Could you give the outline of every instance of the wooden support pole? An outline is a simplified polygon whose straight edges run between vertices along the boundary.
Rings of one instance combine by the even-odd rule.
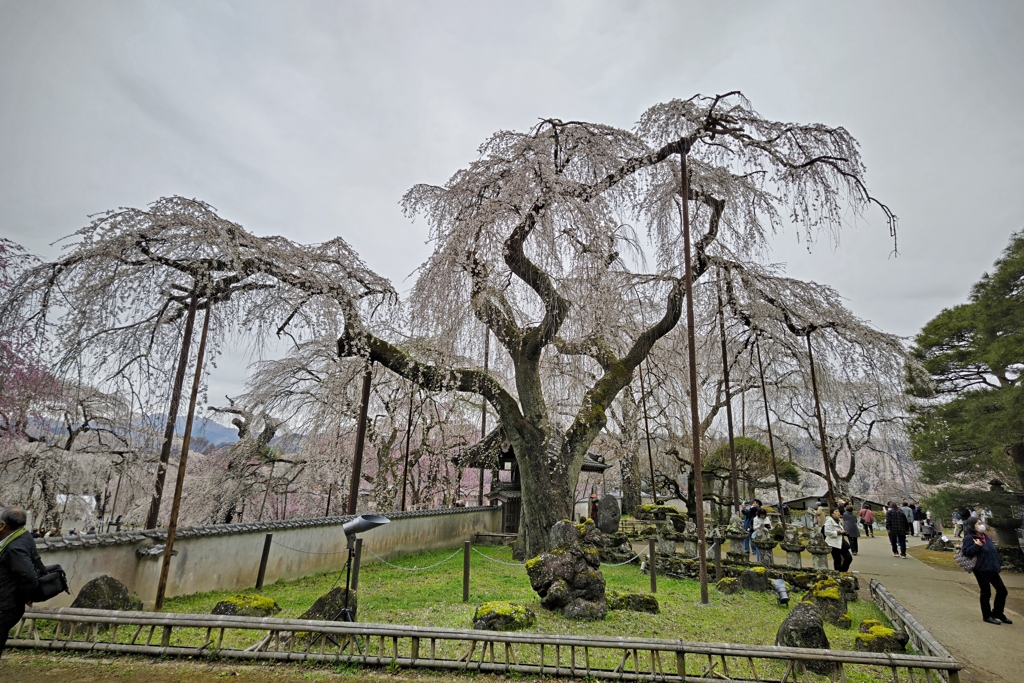
[[[191,435],[198,393],[201,382],[212,304],[208,302],[201,335],[182,444],[182,448],[178,465],[176,482],[162,563],[155,604],[155,611],[162,611],[171,560],[173,555],[173,548],[189,452]],[[196,298],[194,294],[191,306],[196,307]]]
[[[763,365],[760,349],[759,339],[755,339],[755,346],[758,364],[768,437],[775,483],[779,504],[779,510],[781,523],[784,533],[786,530],[786,521],[783,509],[783,501],[780,481],[778,473],[776,454],[775,450],[768,403]]]
[[[464,541],[464,548],[463,571],[463,602],[469,602],[470,571],[470,563],[471,541]]]
[[[652,594],[656,593],[657,588],[656,571],[656,539],[649,539],[648,545],[650,584],[650,590]]]
[[[356,514],[357,503],[361,474],[361,470],[367,421],[367,416],[372,374],[371,365],[368,363],[363,378],[359,418],[357,426],[356,442],[352,468],[352,474],[350,482],[349,498],[347,502],[347,514],[352,515]]]
[[[682,182],[681,189],[685,270],[685,285],[690,402],[694,489],[695,493],[694,510],[698,540],[698,552],[701,604],[709,604],[708,589],[706,535],[705,531],[700,422],[697,401],[698,395],[695,344],[695,330],[693,296],[693,277],[691,257],[689,206],[689,184],[687,158],[686,153],[680,153]]]
[[[740,501],[738,489],[738,474],[737,459],[734,440],[734,428],[732,411],[729,362],[727,347],[724,309],[721,288],[721,273],[716,284],[723,371],[723,386],[726,404],[727,427],[730,456],[730,477],[734,511],[738,513],[740,509]]]
[[[406,440],[405,453],[403,467],[400,511],[406,511],[406,494],[408,469],[410,454],[412,426],[414,402],[414,392],[411,388],[410,393]]]
[[[161,503],[167,468],[173,444],[173,440],[183,384],[187,366],[195,318],[198,302],[197,297],[193,294],[185,323],[180,354],[175,373],[175,378],[165,426],[164,438],[159,459],[153,497],[151,503],[146,522],[146,529],[153,529],[157,528]]]
[[[482,507],[484,499],[484,487],[485,467],[482,463],[479,469],[479,481],[477,505]],[[485,328],[485,333],[484,356],[484,372],[487,373],[489,369],[489,341],[490,333],[489,328]],[[487,414],[487,402],[486,398],[482,397],[481,439],[485,438],[486,434]]]
[[[271,548],[273,534],[271,533],[266,534],[259,567],[255,587],[257,591],[263,588],[268,561]]]
[[[826,436],[821,408],[811,341],[811,334],[814,329],[808,329],[806,336],[807,346],[816,416],[819,429],[820,444],[824,465],[824,472],[827,484],[827,495],[830,509],[835,508],[836,502],[831,474],[831,469],[828,456]]]
[[[353,592],[358,591],[361,563],[361,555],[363,542],[362,538],[355,538],[352,572],[350,585]]]

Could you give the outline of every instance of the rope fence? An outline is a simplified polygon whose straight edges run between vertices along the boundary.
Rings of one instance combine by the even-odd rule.
[[[375,558],[382,563],[395,569],[410,572],[414,572],[427,570],[435,568],[447,562],[463,552],[461,548],[456,550],[448,557],[434,564],[423,567],[411,567],[413,568],[399,566],[389,562],[372,551],[368,548],[365,549]]]

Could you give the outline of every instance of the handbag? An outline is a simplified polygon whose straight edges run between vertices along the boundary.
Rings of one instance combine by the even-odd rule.
[[[963,554],[963,545],[955,551],[954,560],[965,572],[973,572],[977,563],[977,557],[969,557]]]
[[[45,572],[39,575],[39,587],[36,593],[33,597],[33,602],[42,602],[51,599],[64,592],[71,594],[66,579],[66,574],[61,565],[57,564],[45,566]]]

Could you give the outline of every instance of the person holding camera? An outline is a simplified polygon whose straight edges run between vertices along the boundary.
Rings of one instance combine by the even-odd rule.
[[[4,507],[0,513],[0,657],[4,652],[10,629],[17,625],[24,613],[26,605],[39,590],[39,575],[45,573],[45,568],[38,553],[33,535],[25,529],[26,513],[19,507]]]

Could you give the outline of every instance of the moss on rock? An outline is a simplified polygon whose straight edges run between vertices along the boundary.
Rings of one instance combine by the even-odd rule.
[[[256,617],[267,617],[282,611],[274,599],[258,595],[237,594],[221,601],[216,604],[211,613],[217,615],[251,616]]]
[[[536,624],[536,615],[531,609],[519,603],[508,601],[492,601],[480,605],[475,612],[473,619],[473,628],[479,630],[504,631],[512,631],[530,628]]]

